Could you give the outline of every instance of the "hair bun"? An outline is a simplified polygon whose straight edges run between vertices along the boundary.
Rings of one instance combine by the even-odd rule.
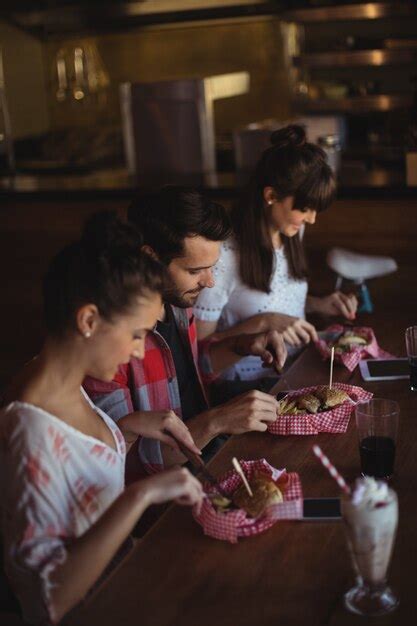
[[[306,134],[304,129],[302,126],[293,124],[282,128],[275,131],[271,134],[270,140],[273,146],[277,148],[291,147],[299,147],[303,146],[306,142]]]
[[[81,239],[81,245],[94,254],[101,254],[122,249],[134,248],[139,249],[142,244],[141,236],[133,225],[122,222],[115,212],[109,211],[101,211],[92,215],[85,224]]]

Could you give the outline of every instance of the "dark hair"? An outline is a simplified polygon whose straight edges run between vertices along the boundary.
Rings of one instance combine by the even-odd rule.
[[[159,191],[140,196],[133,201],[128,210],[128,219],[137,226],[143,236],[144,243],[152,248],[164,264],[168,265],[172,259],[183,256],[184,252],[184,237],[201,236],[212,241],[223,241],[231,235],[231,225],[226,211],[222,205],[210,200],[195,190],[177,186],[166,186]]]
[[[250,287],[268,293],[274,266],[274,252],[268,228],[268,210],[264,198],[264,187],[272,187],[278,201],[290,196],[294,198],[293,209],[305,210],[309,208],[321,212],[327,208],[335,195],[336,185],[333,173],[326,161],[326,155],[320,147],[307,141],[304,129],[297,125],[291,125],[271,133],[272,145],[263,152],[241,203],[235,206],[232,212],[232,221],[235,235],[240,251],[240,273],[242,281]],[[303,278],[307,276],[307,264],[301,239],[298,234],[293,237],[281,236],[289,266],[290,275],[294,278]]]
[[[149,292],[162,292],[164,285],[164,270],[161,264],[141,252],[142,239],[134,227],[124,223],[112,212],[101,212],[93,215],[86,223],[80,240],[69,245],[59,252],[52,260],[43,281],[44,315],[47,331],[54,335],[61,334],[74,324],[74,315],[77,309],[84,304],[95,303],[102,318],[110,321],[114,316],[128,311],[134,299]]]

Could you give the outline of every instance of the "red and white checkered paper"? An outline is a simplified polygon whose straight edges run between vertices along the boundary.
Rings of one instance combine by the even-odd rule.
[[[350,417],[356,404],[361,401],[365,401],[369,399],[374,395],[370,392],[366,391],[360,387],[341,383],[333,383],[333,387],[344,391],[348,394],[350,398],[332,410],[325,411],[315,414],[308,413],[293,415],[280,415],[275,422],[268,426],[268,431],[275,435],[314,435],[320,432],[341,433],[346,432]],[[316,391],[322,385],[303,388],[287,394],[290,399]]]
[[[335,362],[342,363],[349,371],[353,371],[358,364],[360,360],[371,357],[376,358],[391,358],[394,356],[381,349],[378,344],[372,328],[368,327],[352,327],[350,330],[355,333],[366,338],[369,344],[362,347],[358,346],[354,347],[348,352],[339,353],[335,352],[334,358]],[[330,359],[331,353],[331,345],[334,344],[335,340],[328,342],[325,338],[321,338],[314,344],[324,359]],[[341,325],[332,325],[323,332],[323,336],[327,333],[342,333],[347,329]]]
[[[245,475],[250,480],[254,473],[262,472],[271,477],[282,491],[284,502],[269,506],[260,517],[255,519],[248,516],[243,509],[234,509],[225,513],[218,513],[208,497],[204,499],[201,511],[197,514],[197,508],[193,507],[193,515],[195,519],[203,528],[205,534],[214,538],[228,541],[232,543],[237,543],[239,537],[247,537],[261,533],[267,530],[279,520],[301,519],[303,511],[303,498],[301,482],[298,473],[287,473],[285,469],[279,470],[273,467],[264,458],[252,461],[239,460]],[[230,495],[241,485],[242,480],[235,470],[231,470],[221,479],[220,484],[226,494]],[[216,493],[216,488],[212,485],[206,485],[206,493]]]

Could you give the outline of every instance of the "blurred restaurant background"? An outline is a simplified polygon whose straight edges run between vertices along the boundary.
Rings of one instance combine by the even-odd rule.
[[[0,11],[0,247],[2,254],[2,347],[0,359],[0,385],[38,349],[42,337],[40,279],[51,256],[78,233],[85,218],[97,209],[113,208],[123,213],[133,195],[153,186],[169,183],[194,184],[228,206],[234,202],[273,130],[294,120],[305,125],[309,138],[323,146],[339,180],[338,200],[307,233],[306,242],[310,254],[313,283],[320,292],[334,285],[334,277],[325,263],[327,250],[335,245],[362,253],[394,256],[399,265],[398,273],[374,281],[374,297],[398,303],[404,288],[416,294],[415,249],[417,229],[417,3],[412,1],[374,2],[207,0],[59,0],[53,1],[2,0]]]

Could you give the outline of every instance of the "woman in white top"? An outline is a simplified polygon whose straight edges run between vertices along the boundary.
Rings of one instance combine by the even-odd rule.
[[[308,296],[307,267],[301,235],[306,224],[314,224],[317,212],[321,212],[331,203],[335,190],[334,176],[320,147],[307,142],[303,127],[292,125],[274,132],[271,137],[272,146],[265,150],[257,165],[244,202],[232,211],[234,237],[223,244],[219,261],[214,270],[215,286],[202,292],[194,309],[200,340],[214,333],[220,337],[271,330],[282,332],[286,342],[295,349],[318,337],[314,326],[305,320],[305,312],[315,312],[327,315],[344,315],[348,320],[355,317],[357,302],[355,296],[336,292],[324,298]],[[257,357],[247,357],[223,374],[224,378],[246,380],[261,378],[269,374]],[[271,369],[270,375],[276,375]]]
[[[91,219],[80,241],[67,247],[52,261],[44,282],[45,317],[48,335],[40,354],[25,367],[7,392],[6,405],[0,413],[0,500],[5,569],[12,587],[20,602],[25,620],[33,624],[56,623],[86,595],[115,555],[148,505],[173,499],[182,504],[200,503],[202,496],[201,485],[186,469],[174,469],[135,483],[124,489],[124,470],[126,447],[123,430],[160,439],[176,447],[167,430],[192,450],[199,453],[184,423],[172,413],[148,421],[143,413],[139,422],[115,423],[90,402],[80,386],[86,374],[110,382],[120,364],[127,362],[132,355],[143,357],[145,335],[155,324],[160,311],[163,271],[157,262],[140,253],[140,240],[129,227],[109,214],[98,214]]]

